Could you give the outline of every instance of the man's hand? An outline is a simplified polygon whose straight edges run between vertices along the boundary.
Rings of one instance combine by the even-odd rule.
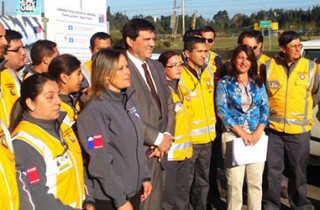
[[[163,136],[163,139],[161,143],[158,147],[161,152],[167,154],[167,153],[171,146],[173,141],[174,141],[174,137],[170,135],[165,133]]]
[[[151,152],[150,153],[148,157],[148,158],[157,157],[159,162],[160,162],[162,158],[164,155],[165,154],[161,152],[158,147],[154,146],[151,146],[150,149]]]
[[[141,196],[141,202],[142,202],[146,199],[148,198],[152,191],[152,186],[151,182],[147,181],[148,182],[143,182],[143,192]]]

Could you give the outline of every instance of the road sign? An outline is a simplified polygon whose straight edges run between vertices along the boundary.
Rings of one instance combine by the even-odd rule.
[[[270,20],[262,20],[264,21],[259,21],[259,24],[260,28],[271,28],[272,24],[272,21]]]

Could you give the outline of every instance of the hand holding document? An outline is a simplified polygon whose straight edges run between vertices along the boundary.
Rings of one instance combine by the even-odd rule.
[[[263,135],[260,139],[254,146],[250,145],[246,145],[242,139],[241,138],[237,138],[233,139],[233,166],[241,165],[260,162],[264,162],[266,159],[268,144],[268,137],[267,135]]]

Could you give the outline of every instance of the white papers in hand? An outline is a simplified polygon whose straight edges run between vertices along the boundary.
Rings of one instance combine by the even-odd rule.
[[[268,143],[268,137],[267,135],[263,135],[260,139],[254,146],[250,145],[245,145],[243,140],[241,138],[237,138],[233,139],[233,166],[241,165],[260,162],[264,162],[266,159]]]

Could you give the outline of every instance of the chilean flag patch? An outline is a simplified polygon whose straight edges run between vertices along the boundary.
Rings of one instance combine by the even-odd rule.
[[[97,135],[88,136],[87,139],[87,148],[90,150],[98,149],[103,147],[103,139],[101,134],[99,134]]]
[[[27,176],[28,180],[30,184],[34,184],[40,181],[40,180],[36,166],[30,168],[26,168],[26,171],[25,169]]]

